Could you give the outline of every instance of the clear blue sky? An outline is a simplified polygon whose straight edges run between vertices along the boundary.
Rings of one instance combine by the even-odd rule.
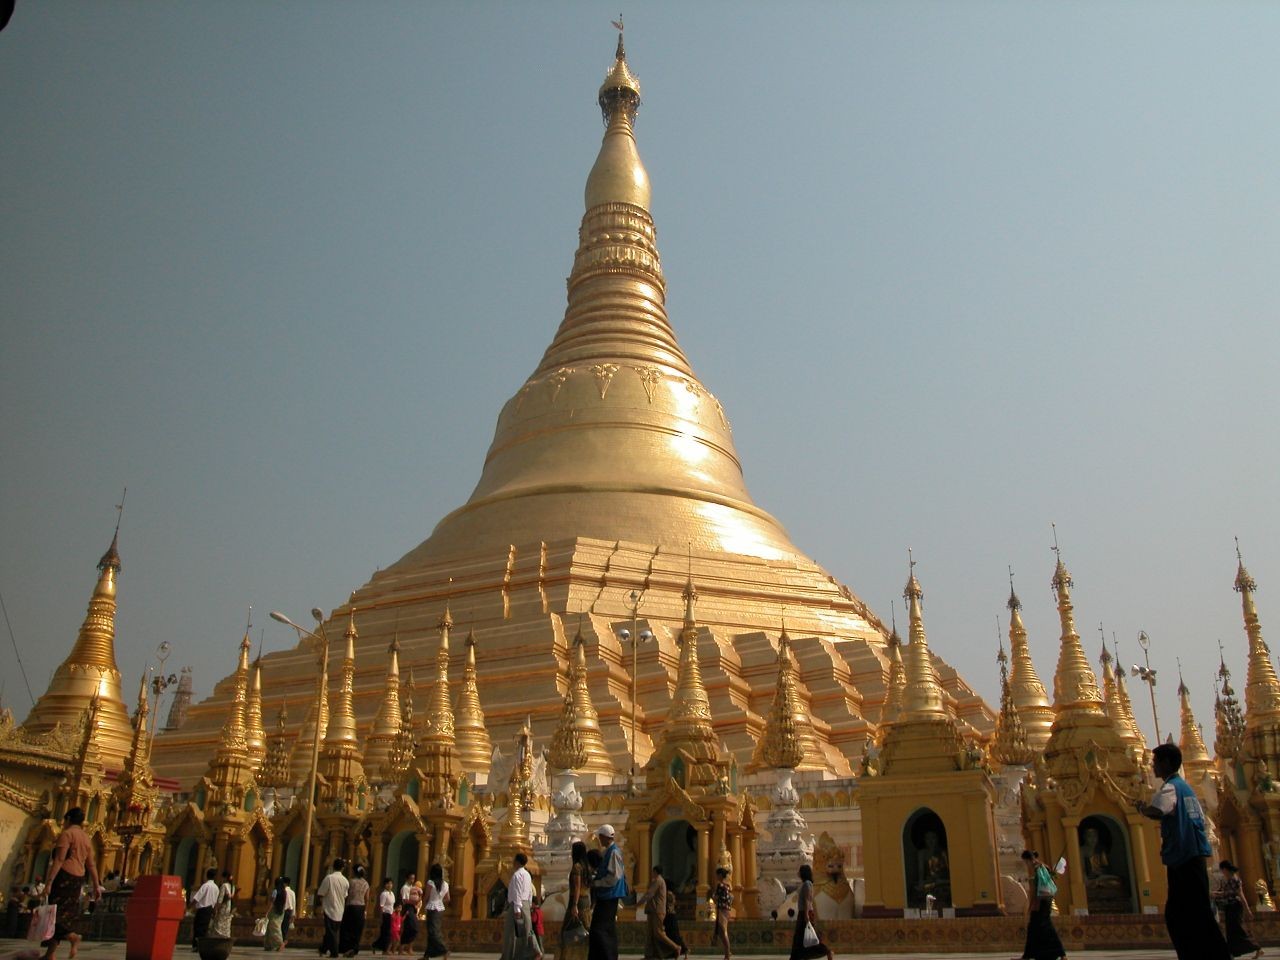
[[[1176,723],[1175,656],[1181,655],[1207,733],[1220,637],[1242,688],[1245,644],[1233,582],[1235,534],[1259,583],[1263,626],[1280,632],[1280,501],[1277,497],[1280,327],[1280,129],[1275,122],[1280,6],[1263,3],[910,3],[644,4],[626,10],[629,59],[645,89],[637,136],[651,179],[673,323],[702,380],[726,405],[754,499],[781,519],[798,544],[887,617],[914,547],[931,643],[989,697],[996,696],[995,634],[1013,564],[1038,667],[1048,681],[1057,657],[1049,523],[1055,520],[1076,585],[1078,626],[1092,657],[1102,620],[1134,660],[1139,628],[1153,637],[1164,728]],[[249,602],[271,650],[294,642],[265,612],[327,608],[417,543],[472,489],[500,407],[530,373],[560,320],[588,169],[603,131],[593,96],[612,55],[616,4],[276,3],[20,3],[0,43],[0,590],[37,695],[74,639],[126,483],[118,654],[128,689],[161,639],[196,670],[198,694],[231,669]],[[22,714],[28,701],[16,671],[4,670],[4,699]],[[1151,729],[1144,691],[1133,688],[1139,719]]]

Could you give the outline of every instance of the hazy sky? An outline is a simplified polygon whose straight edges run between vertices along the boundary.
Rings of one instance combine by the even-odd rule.
[[[915,548],[930,643],[990,699],[997,695],[994,646],[1013,564],[1038,667],[1048,682],[1057,656],[1049,522],[1057,522],[1086,649],[1096,658],[1101,620],[1133,661],[1139,628],[1152,635],[1163,728],[1176,727],[1175,656],[1181,656],[1207,734],[1220,638],[1242,689],[1245,655],[1231,537],[1240,535],[1266,627],[1280,631],[1280,383],[1280,127],[1275,123],[1280,6],[1266,3],[882,3],[647,3],[626,9],[628,59],[644,86],[637,135],[650,174],[672,322],[703,383],[725,404],[753,498],[785,524],[796,543],[887,618]],[[328,608],[422,540],[474,487],[499,409],[533,369],[561,318],[587,174],[603,133],[594,93],[613,56],[615,4],[275,3],[20,3],[0,43],[0,592],[37,696],[76,636],[125,484],[118,653],[128,692],[159,641],[175,644],[169,666],[194,665],[199,695],[232,669],[249,602],[271,650],[295,641],[265,613]],[[20,676],[5,666],[3,698],[22,716],[29,703]],[[1132,687],[1138,718],[1151,730],[1146,691]]]

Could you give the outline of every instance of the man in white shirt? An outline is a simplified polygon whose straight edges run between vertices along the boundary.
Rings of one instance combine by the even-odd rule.
[[[206,873],[206,880],[191,898],[191,905],[195,908],[192,950],[198,950],[199,940],[209,935],[209,930],[219,896],[219,887],[216,881],[217,869],[208,869]]]
[[[339,954],[339,939],[341,923],[345,910],[345,904],[349,891],[349,880],[341,873],[346,862],[340,858],[334,860],[331,872],[323,879],[316,893],[321,907],[324,926],[324,933],[320,954],[336,958]]]
[[[523,853],[517,853],[514,858],[514,868],[507,890],[507,903],[504,915],[503,945],[500,960],[541,960],[541,953],[537,946],[530,914],[533,891],[532,879],[526,867],[529,858]]]
[[[289,881],[289,878],[285,878],[285,908],[282,923],[282,937],[285,946],[287,946],[289,931],[293,918],[296,914],[297,904],[296,894]]]

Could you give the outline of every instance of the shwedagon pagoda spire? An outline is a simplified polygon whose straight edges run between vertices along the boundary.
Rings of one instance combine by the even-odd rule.
[[[1178,689],[1180,712],[1180,730],[1179,747],[1182,753],[1184,774],[1185,779],[1193,783],[1198,782],[1204,774],[1212,768],[1213,760],[1208,751],[1198,724],[1195,718],[1190,701],[1190,693],[1179,668],[1179,682]]]
[[[905,659],[906,685],[904,690],[901,720],[917,719],[927,715],[943,715],[947,713],[943,692],[934,669],[927,641],[922,612],[923,591],[914,572],[914,561],[911,561],[909,579],[904,590],[904,598],[907,602],[909,618],[909,642]]]
[[[592,700],[588,684],[588,669],[586,653],[586,642],[580,624],[573,640],[572,661],[569,676],[569,693],[574,701],[574,724],[586,755],[582,768],[584,772],[612,773],[614,769],[603,740],[596,708]]]
[[[1257,584],[1245,567],[1237,544],[1238,567],[1234,588],[1241,596],[1243,619],[1248,642],[1248,660],[1245,693],[1247,728],[1251,731],[1260,725],[1276,723],[1280,716],[1280,682],[1270,658],[1270,651],[1265,642],[1254,598]]]
[[[318,769],[323,781],[321,797],[334,803],[343,802],[348,795],[353,795],[355,787],[364,777],[361,747],[353,705],[355,666],[355,643],[358,637],[355,621],[355,606],[349,608],[348,625],[343,636],[345,649],[341,667],[338,691],[322,746]]]
[[[122,696],[121,679],[115,656],[115,620],[118,580],[122,567],[118,546],[119,522],[111,543],[97,564],[99,575],[88,604],[87,612],[72,650],[55,672],[45,693],[40,696],[23,725],[23,729],[32,734],[46,733],[60,724],[63,730],[76,729],[92,699],[97,698],[97,745],[103,764],[110,769],[120,769],[130,749],[133,730]]]
[[[265,761],[267,746],[262,710],[262,683],[260,657],[252,663],[251,679],[246,711],[246,739],[251,769],[256,773]]]
[[[1001,707],[997,722],[996,732],[991,745],[991,756],[999,763],[1005,765],[1025,765],[1033,760],[1037,751],[1028,743],[1025,727],[1014,703],[1008,668],[1008,658],[1001,642],[997,657],[1001,686]]]
[[[466,503],[444,516],[427,539],[358,588],[351,602],[362,610],[353,707],[360,730],[369,729],[382,704],[387,663],[382,654],[399,624],[401,670],[435,665],[432,625],[445,599],[481,640],[477,696],[457,701],[455,723],[474,715],[494,742],[506,742],[528,718],[539,741],[549,736],[561,712],[566,662],[562,623],[571,610],[588,610],[586,661],[604,756],[589,749],[588,770],[607,777],[629,766],[630,745],[623,722],[631,713],[630,659],[616,635],[630,615],[626,599],[634,589],[644,593],[646,622],[659,634],[679,631],[688,561],[702,590],[700,630],[725,654],[700,665],[711,727],[730,747],[739,766],[750,761],[762,724],[750,704],[768,702],[774,677],[743,674],[741,652],[772,628],[767,610],[787,609],[797,663],[797,689],[812,716],[817,762],[834,775],[848,770],[880,717],[888,671],[885,624],[848,588],[794,545],[776,518],[753,502],[745,484],[727,413],[694,373],[666,312],[666,288],[652,212],[653,196],[636,141],[640,86],[623,50],[618,50],[596,97],[606,125],[585,189],[578,243],[569,277],[564,315],[539,363],[503,407],[476,486]],[[301,639],[295,647],[262,657],[264,712],[288,703],[295,743],[294,774],[306,767],[308,741],[326,720],[315,716],[314,650]],[[215,748],[228,698],[223,683],[208,700],[194,706],[184,727],[157,739],[154,752],[157,770],[184,782],[199,775],[198,756]],[[938,659],[939,675],[958,717],[984,734],[994,728],[994,713],[964,681]],[[640,687],[638,765],[655,749],[665,712],[653,684]],[[465,770],[483,770],[480,725],[458,730],[453,751]],[[652,677],[666,653],[653,643],[640,648],[640,669]]]
[[[797,691],[791,654],[791,641],[784,624],[780,635],[777,658],[778,668],[778,681],[765,730],[758,744],[753,762],[759,766],[783,769],[795,769],[803,763],[807,756],[806,741],[812,745],[813,733]]]

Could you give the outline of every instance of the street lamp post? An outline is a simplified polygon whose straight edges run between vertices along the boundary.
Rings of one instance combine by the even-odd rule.
[[[322,612],[314,607],[311,612],[318,625],[319,635],[300,626],[278,611],[270,612],[271,618],[293,628],[301,639],[304,635],[318,642],[320,646],[319,675],[315,707],[315,723],[310,765],[299,870],[299,899],[297,912],[299,917],[306,917],[309,890],[310,846],[313,827],[320,740],[320,719],[327,679],[329,645],[324,629]]]
[[[165,640],[158,645],[156,652],[156,656],[159,666],[150,684],[153,692],[154,705],[153,709],[151,737],[155,738],[160,714],[160,700],[166,690],[177,682],[177,676],[171,673],[165,676],[164,669],[165,662],[171,654],[172,647],[169,641]]]
[[[1131,674],[1140,678],[1148,685],[1153,715],[1157,746],[1163,742],[1159,725],[1154,688],[1156,684],[1156,671],[1150,667],[1149,651],[1150,640],[1145,631],[1140,631],[1138,638],[1138,643],[1144,653],[1145,665],[1141,667],[1136,665],[1131,666]]]
[[[631,630],[624,628],[617,633],[622,642],[632,641],[631,700],[631,760],[628,784],[629,791],[633,792],[635,788],[637,741],[638,658],[638,642],[651,640],[654,634],[648,629],[638,633],[638,610],[643,598],[642,594],[634,590],[629,594],[631,617]]]

